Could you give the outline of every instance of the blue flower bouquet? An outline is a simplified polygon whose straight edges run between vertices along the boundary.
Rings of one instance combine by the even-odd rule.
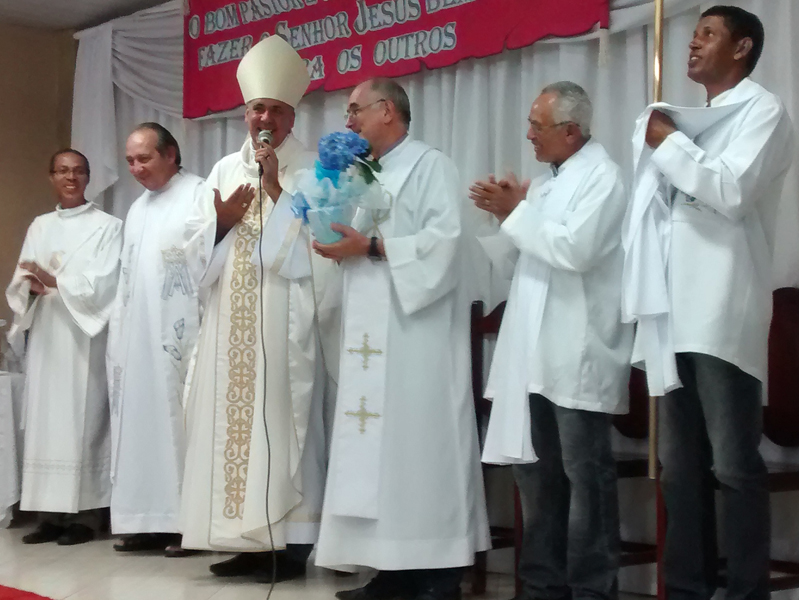
[[[324,244],[333,243],[341,239],[343,235],[330,229],[332,223],[351,225],[357,206],[368,206],[382,194],[374,174],[382,169],[377,161],[369,158],[370,150],[367,142],[352,131],[331,133],[320,140],[318,145],[319,157],[314,168],[298,171],[297,193],[293,197],[293,212],[308,223],[316,240]]]

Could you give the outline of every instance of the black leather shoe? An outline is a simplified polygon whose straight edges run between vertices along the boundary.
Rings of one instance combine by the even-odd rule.
[[[379,572],[366,586],[351,590],[344,590],[336,592],[335,596],[340,600],[406,600],[414,596],[413,591],[408,588],[407,580],[404,579],[395,572]]]
[[[265,583],[270,584],[304,577],[306,573],[306,564],[289,558],[285,553],[279,552],[274,554],[276,563],[273,570],[272,560],[271,556],[266,556],[259,568],[255,573],[255,580],[259,583]]]
[[[73,523],[68,526],[64,532],[57,540],[57,544],[63,546],[68,546],[80,544],[88,542],[95,538],[95,532],[88,526],[76,523]]]
[[[38,544],[52,542],[58,540],[65,531],[64,527],[51,524],[52,523],[42,522],[35,531],[22,537],[22,542],[25,544]]]
[[[251,553],[240,553],[227,560],[210,565],[209,569],[215,575],[219,577],[228,577],[252,575],[263,568],[270,560],[269,556],[271,552],[253,552]]]
[[[164,551],[166,547],[180,538],[179,534],[155,533],[140,533],[126,536],[113,545],[114,550],[121,552],[135,552],[158,551]]]
[[[460,589],[444,591],[432,589],[431,590],[427,590],[416,596],[413,600],[461,600],[462,596]]]

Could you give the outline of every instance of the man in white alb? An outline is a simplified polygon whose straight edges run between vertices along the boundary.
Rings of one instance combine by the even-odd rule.
[[[619,169],[601,145],[591,137],[592,105],[584,89],[570,81],[547,85],[531,107],[528,134],[538,161],[549,163],[552,172],[531,183],[520,184],[513,174],[499,183],[493,176],[470,187],[470,196],[478,207],[493,214],[501,221],[500,233],[484,243],[487,251],[498,263],[518,259],[485,394],[493,402],[483,455],[484,463],[512,464],[522,501],[524,533],[518,570],[524,589],[518,600],[615,599],[619,561],[619,519],[615,460],[611,451],[612,415],[627,412],[632,326],[621,323],[622,223],[627,205]]]
[[[125,150],[130,172],[146,190],[132,205],[126,218],[120,282],[109,328],[108,366],[113,438],[111,522],[112,533],[126,536],[113,547],[119,551],[165,550],[170,557],[180,555],[178,521],[183,468],[186,448],[182,399],[188,367],[198,334],[201,313],[199,284],[214,246],[214,233],[208,233],[204,223],[191,222],[199,207],[214,197],[202,179],[183,170],[180,148],[173,135],[158,123],[142,123],[129,135]],[[228,201],[237,204],[244,200],[237,195]]]
[[[207,181],[225,195],[244,185],[263,192],[237,214],[206,207],[206,222],[215,229],[218,242],[204,278],[208,299],[187,397],[188,453],[184,479],[181,524],[184,548],[237,551],[239,555],[210,567],[217,576],[256,574],[260,580],[271,581],[274,567],[277,581],[304,575],[306,562],[318,534],[326,463],[323,403],[327,378],[317,321],[324,326],[324,316],[314,317],[325,287],[323,279],[335,265],[312,255],[306,230],[292,212],[291,203],[297,170],[312,167],[314,158],[292,134],[296,108],[310,81],[304,61],[281,37],[272,35],[255,45],[241,61],[237,75],[246,107],[248,134],[241,150],[218,161]],[[335,333],[337,325],[331,324],[326,327]]]
[[[737,7],[717,6],[704,11],[689,45],[688,77],[706,88],[708,104],[705,108],[650,107],[639,121],[634,144],[639,162],[627,232],[625,276],[625,311],[638,323],[633,358],[644,361],[651,395],[660,396],[660,435],[661,486],[668,516],[664,559],[666,595],[673,600],[712,598],[719,583],[715,499],[716,484],[720,487],[724,517],[721,523],[726,549],[727,599],[734,600],[769,598],[770,513],[766,466],[759,452],[763,423],[762,393],[768,372],[768,337],[772,312],[772,260],[776,221],[784,178],[791,164],[794,140],[792,124],[782,101],[749,78],[760,58],[766,34],[758,17]]]
[[[9,336],[12,347],[22,347],[26,331],[28,336],[24,400],[24,453],[21,500],[21,510],[40,511],[40,525],[35,531],[23,537],[23,543],[32,544],[56,541],[61,545],[77,544],[94,539],[100,520],[97,509],[109,506],[111,487],[109,475],[111,448],[105,370],[106,327],[117,284],[119,256],[122,244],[122,223],[84,199],[90,174],[88,160],[80,152],[70,149],[55,153],[50,164],[50,179],[58,201],[56,211],[37,217],[28,230],[15,273],[5,295],[15,318]]]
[[[359,84],[349,97],[347,127],[364,137],[383,167],[377,177],[390,208],[378,210],[358,210],[352,227],[334,226],[345,237],[337,243],[314,246],[321,255],[341,261],[345,271],[340,375],[329,468],[316,565],[350,571],[363,566],[379,570],[366,587],[336,593],[341,600],[375,600],[399,597],[421,600],[458,600],[464,567],[473,564],[474,554],[490,547],[469,370],[469,305],[461,279],[461,198],[458,172],[451,160],[435,149],[407,137],[411,118],[409,100],[403,88],[389,79],[375,79]]]

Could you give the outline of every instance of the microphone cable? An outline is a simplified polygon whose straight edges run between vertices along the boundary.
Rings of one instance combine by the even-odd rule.
[[[265,281],[265,272],[262,252],[264,231],[262,178],[263,167],[259,162],[258,192],[259,208],[259,221],[260,227],[258,245],[258,254],[260,274],[259,297],[259,334],[263,359],[263,397],[262,416],[267,446],[267,466],[265,512],[271,550],[271,582],[267,593],[266,600],[270,600],[275,587],[277,575],[277,559],[269,507],[269,498],[271,482],[271,443],[267,421],[267,353],[264,333],[265,321],[265,301],[264,297]],[[270,211],[270,219],[273,212]],[[270,221],[268,217],[266,224]]]
[[[265,600],[270,600],[276,584],[277,574],[277,561],[272,526],[269,509],[269,497],[271,482],[271,444],[267,422],[266,408],[267,396],[267,357],[265,337],[263,331],[265,323],[264,288],[265,270],[262,251],[264,232],[264,228],[273,215],[274,206],[265,224],[263,218],[263,192],[262,185],[263,167],[259,162],[258,167],[259,176],[258,181],[259,216],[260,228],[258,246],[258,258],[260,275],[259,306],[261,348],[264,362],[263,395],[262,417],[266,436],[267,448],[266,514],[267,525],[271,549],[271,568],[272,580]],[[319,336],[318,347],[322,364],[323,377],[326,381],[328,376],[327,363],[321,336],[321,327],[319,321],[319,314],[317,293],[313,265],[313,253],[309,235],[307,245],[311,274],[312,295],[314,306],[314,323]]]

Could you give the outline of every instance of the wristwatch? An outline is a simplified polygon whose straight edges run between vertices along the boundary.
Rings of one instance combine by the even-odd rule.
[[[370,240],[369,250],[367,254],[370,258],[381,259],[382,257],[379,251],[378,244],[378,238],[374,235]]]

